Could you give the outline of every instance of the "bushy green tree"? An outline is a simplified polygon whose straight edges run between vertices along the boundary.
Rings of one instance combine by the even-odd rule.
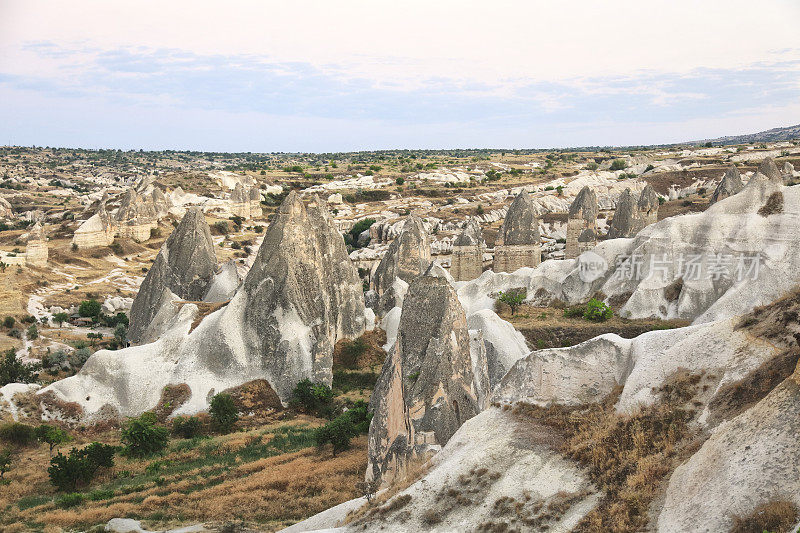
[[[90,299],[81,302],[79,306],[78,312],[81,317],[85,317],[89,318],[96,317],[100,314],[101,310],[101,305],[98,301],[94,299]]]
[[[333,392],[330,387],[324,384],[317,384],[313,383],[308,379],[304,379],[298,383],[292,393],[292,403],[303,411],[317,416],[329,418],[333,413]]]
[[[583,315],[585,319],[595,321],[603,321],[613,317],[613,310],[603,302],[593,298],[587,304],[586,309]]]
[[[512,288],[507,291],[499,293],[498,301],[504,303],[510,307],[512,316],[516,313],[517,309],[522,305],[526,297],[526,290],[523,288]]]
[[[16,353],[12,348],[5,352],[0,360],[0,387],[10,383],[30,383],[36,380],[38,376],[38,372],[41,367],[39,363],[24,363],[16,357]]]
[[[61,327],[63,323],[68,321],[69,319],[69,315],[65,312],[58,312],[60,313],[55,313],[53,316],[53,321]]]
[[[154,413],[146,412],[138,417],[129,419],[122,430],[123,455],[138,458],[147,457],[160,453],[167,447],[169,438],[169,431],[167,428],[157,425],[157,419]]]
[[[11,316],[6,316],[3,321],[3,326],[8,329],[13,328],[16,322],[15,318]]]
[[[371,416],[368,412],[368,405],[363,401],[357,401],[355,405],[325,425],[316,430],[314,436],[316,445],[321,448],[327,444],[331,444],[334,456],[350,447],[351,439],[362,433],[368,433]]]
[[[209,413],[212,421],[217,430],[223,433],[229,433],[239,418],[238,410],[232,397],[228,394],[224,393],[213,395],[210,405]]]

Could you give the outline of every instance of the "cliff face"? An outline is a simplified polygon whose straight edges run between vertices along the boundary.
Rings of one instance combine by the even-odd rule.
[[[437,450],[444,445],[461,425],[479,412],[476,382],[484,387],[487,380],[485,359],[477,377],[473,372],[473,363],[470,351],[470,338],[464,313],[455,293],[446,280],[440,277],[424,276],[412,282],[404,301],[397,340],[390,355],[385,362],[371,401],[374,414],[369,433],[369,459],[367,478],[387,481],[402,472],[409,459]]]
[[[217,267],[217,260],[209,228],[201,211],[195,208],[189,210],[165,242],[143,282],[131,308],[128,337],[131,342],[138,344],[154,341],[163,329],[163,323],[153,324],[154,318],[159,317],[165,319],[173,317],[177,304],[172,303],[178,300],[199,301],[203,299],[211,283]]]

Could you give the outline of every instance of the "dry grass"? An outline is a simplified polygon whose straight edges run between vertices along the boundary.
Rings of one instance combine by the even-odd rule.
[[[263,426],[259,429],[206,439],[173,441],[168,453],[156,459],[139,461],[116,457],[114,468],[104,473],[85,492],[108,491],[113,495],[69,509],[57,509],[52,501],[56,495],[47,478],[46,468],[49,458],[44,445],[18,453],[13,470],[6,475],[12,484],[0,488],[0,508],[6,509],[0,518],[0,531],[16,523],[25,524],[25,530],[36,529],[49,525],[68,529],[89,528],[115,517],[126,516],[144,520],[151,528],[157,529],[198,522],[236,520],[258,525],[259,530],[278,529],[357,496],[356,483],[362,479],[366,464],[366,436],[355,439],[351,449],[334,457],[315,448],[311,436],[313,428],[303,420],[296,423]],[[99,435],[77,434],[74,444],[81,445],[94,439],[118,444],[118,432],[112,431]]]
[[[680,375],[663,393],[661,402],[630,414],[618,415],[613,407],[621,391],[617,390],[600,404],[572,408],[560,406],[545,408],[528,405],[520,405],[514,408],[515,413],[528,420],[554,428],[566,437],[559,451],[585,467],[592,483],[606,494],[599,505],[579,523],[577,531],[603,531],[626,532],[640,531],[647,525],[649,505],[658,493],[662,483],[681,459],[680,449],[688,444],[694,436],[688,425],[692,413],[683,403],[694,396],[692,388],[698,381],[690,375]]]
[[[776,533],[788,533],[800,518],[800,513],[796,505],[788,501],[773,501],[758,506],[749,514],[745,516],[736,516],[730,533],[761,533],[765,532]]]

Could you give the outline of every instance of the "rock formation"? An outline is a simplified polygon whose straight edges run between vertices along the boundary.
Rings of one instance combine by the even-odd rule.
[[[141,242],[150,238],[151,230],[157,227],[158,219],[158,214],[151,195],[150,197],[140,195],[135,189],[128,189],[122,198],[120,206],[116,214],[115,219],[119,236],[123,238],[129,238],[137,242]]]
[[[262,216],[262,209],[260,204],[261,198],[260,190],[256,187],[246,187],[239,181],[231,194],[230,203],[231,201],[230,210],[233,215],[247,219],[256,218]]]
[[[794,178],[794,174],[795,170],[793,165],[789,162],[785,162],[783,169],[783,177],[785,183],[790,183]]]
[[[421,219],[412,214],[405,220],[401,233],[391,244],[372,276],[371,287],[377,293],[379,300],[377,314],[382,315],[402,303],[402,295],[410,282],[425,272],[431,262],[430,240]]]
[[[0,197],[0,218],[8,219],[13,218],[13,210],[11,204],[4,198]]]
[[[712,204],[723,199],[736,194],[741,191],[744,187],[739,171],[736,166],[731,166],[725,173],[722,179],[712,195],[711,202]]]
[[[78,374],[46,387],[59,399],[77,403],[83,410],[82,418],[89,419],[111,415],[132,416],[153,408],[167,384],[187,384],[192,394],[175,414],[193,413],[207,408],[212,394],[255,380],[264,380],[285,404],[297,383],[304,379],[331,385],[333,347],[339,339],[359,337],[365,327],[363,291],[357,272],[347,256],[345,245],[325,204],[317,198],[307,207],[293,191],[287,196],[266,232],[263,242],[245,279],[228,304],[202,313],[197,303],[185,303],[170,322],[170,328],[155,342],[114,351],[101,350],[93,354]]]
[[[444,445],[461,425],[479,412],[470,348],[470,339],[463,309],[455,293],[445,279],[440,277],[422,276],[412,282],[404,301],[396,343],[385,362],[371,399],[371,407],[374,413],[369,432],[369,460],[366,479],[381,479],[385,482],[402,473],[409,459],[437,450]]]
[[[658,221],[657,217],[659,205],[658,196],[652,186],[647,184],[641,192],[637,204],[636,215],[634,219],[634,229],[633,234],[635,234],[645,227]]]
[[[73,238],[73,244],[79,248],[89,248],[101,246],[109,246],[113,241],[116,234],[116,229],[111,217],[106,209],[105,197],[100,203],[96,213],[80,225],[75,232]]]
[[[42,224],[37,221],[30,232],[26,245],[25,260],[26,265],[37,267],[45,267],[48,259],[48,246],[47,239]]]
[[[771,157],[767,157],[760,163],[758,167],[757,172],[767,177],[771,181],[777,183],[783,183],[783,179],[779,170],[775,162]]]
[[[452,249],[450,273],[455,281],[467,281],[477,278],[483,271],[483,255],[485,246],[480,225],[476,219],[471,218],[467,223],[464,229],[453,242]]]
[[[128,340],[135,344],[142,344],[154,341],[163,330],[164,324],[176,314],[179,301],[202,301],[211,283],[217,268],[217,260],[213,243],[208,225],[202,212],[197,207],[187,211],[180,223],[163,244],[161,249],[141,286],[131,308]]]
[[[541,261],[541,250],[539,226],[539,221],[536,215],[536,207],[531,197],[523,189],[512,202],[496,240],[494,256],[494,264],[493,268],[495,272],[513,272],[523,267],[537,267]]]
[[[637,203],[630,189],[626,188],[620,196],[608,233],[608,238],[612,239],[624,237],[629,237],[635,234],[633,231],[636,225],[635,219],[637,214]]]
[[[596,241],[598,208],[596,193],[586,185],[578,194],[569,209],[567,227],[565,255],[566,259],[576,258],[582,252],[592,247]],[[581,242],[580,237],[586,239]]]

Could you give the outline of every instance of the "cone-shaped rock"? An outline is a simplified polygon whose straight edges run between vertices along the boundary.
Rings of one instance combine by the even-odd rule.
[[[161,330],[161,324],[152,324],[155,317],[166,312],[171,317],[173,313],[164,307],[171,307],[172,300],[202,301],[217,268],[217,259],[209,228],[201,211],[197,207],[187,211],[177,228],[173,231],[163,245],[139,290],[131,308],[130,325],[127,339],[136,344],[152,342]]]
[[[775,162],[771,157],[767,157],[762,161],[758,167],[757,171],[767,177],[771,181],[778,183],[784,183],[780,172]]]
[[[539,223],[536,213],[536,206],[529,194],[523,190],[516,197],[509,208],[497,238],[495,246],[494,265],[494,272],[513,272],[523,267],[536,267],[541,261],[541,252]]]
[[[717,202],[723,199],[734,195],[741,191],[744,187],[739,171],[736,166],[731,166],[726,172],[714,192],[711,199],[712,204]]]
[[[370,403],[374,413],[369,432],[369,458],[367,478],[388,481],[403,471],[408,459],[434,451],[446,443],[464,422],[479,412],[470,348],[470,339],[464,312],[455,292],[446,280],[440,277],[422,276],[411,283],[404,302],[396,342],[391,353],[384,364]]]
[[[583,251],[579,243],[579,237],[589,230],[587,234],[596,235],[598,208],[596,192],[586,185],[578,194],[570,207],[568,215],[565,256],[568,259],[576,258]]]
[[[608,238],[612,239],[632,236],[635,225],[636,209],[637,211],[636,201],[630,190],[626,188],[620,196],[608,233]]]
[[[407,284],[426,271],[431,262],[430,241],[421,219],[412,214],[405,221],[401,233],[391,244],[372,276],[372,289],[376,291],[379,298],[379,305],[378,314],[382,314],[399,304],[395,286],[397,278]]]

